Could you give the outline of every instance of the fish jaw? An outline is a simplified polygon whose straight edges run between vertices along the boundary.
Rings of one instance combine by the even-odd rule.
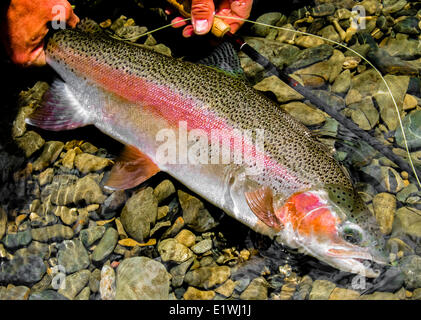
[[[370,236],[358,225],[347,220],[346,214],[330,200],[326,191],[322,190],[308,191],[292,195],[288,200],[276,213],[284,227],[280,233],[281,239],[291,246],[297,248],[302,252],[310,255],[340,270],[361,275],[366,277],[373,278],[378,276],[379,272],[369,267],[374,262],[380,264],[386,264],[387,260],[381,253],[377,251],[369,240]],[[344,238],[344,230],[345,226],[347,230],[351,229],[360,232],[361,242],[355,244]]]

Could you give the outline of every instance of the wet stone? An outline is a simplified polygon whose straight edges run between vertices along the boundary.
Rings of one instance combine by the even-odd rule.
[[[382,11],[384,14],[388,14],[395,13],[399,11],[404,8],[404,7],[407,3],[407,1],[405,0],[384,0],[383,3],[383,7]]]
[[[416,17],[408,17],[400,21],[394,25],[394,30],[399,33],[401,33],[413,35],[417,35],[420,33],[419,22],[420,20]]]
[[[242,293],[240,296],[241,301],[242,300],[266,300],[268,297],[268,286],[269,286],[267,282],[263,277],[259,277],[252,280],[248,286]]]
[[[116,279],[115,272],[113,268],[107,265],[102,266],[101,274],[101,278],[99,288],[100,295],[102,300],[114,300],[116,293]]]
[[[190,266],[192,265],[194,258],[191,258],[186,261],[170,269],[170,274],[172,275],[172,279],[171,279],[173,288],[174,287],[180,287],[182,284],[184,280],[185,275]]]
[[[352,104],[348,105],[349,110],[351,115],[351,119],[363,130],[371,130],[374,126],[378,124],[379,118],[379,114],[372,101],[371,97],[365,97],[362,101]]]
[[[197,289],[193,287],[188,287],[186,291],[183,295],[184,300],[213,300],[213,299],[215,296],[215,292],[211,290],[207,291]]]
[[[319,110],[313,107],[311,107],[301,102],[291,102],[285,105],[282,105],[282,109],[283,109],[289,114],[296,119],[305,125],[309,125],[307,126],[322,124],[326,119],[323,113]]]
[[[160,263],[149,258],[143,257],[134,257],[122,261],[117,269],[117,273],[116,300],[147,300],[151,299],[156,300],[168,299],[169,288],[170,284],[170,278],[164,266]]]
[[[69,299],[60,294],[56,291],[54,290],[49,289],[42,291],[33,293],[29,296],[29,300],[67,300]]]
[[[185,276],[184,282],[189,285],[197,287],[202,288],[208,289],[220,284],[224,283],[231,275],[231,269],[227,266],[217,266],[215,267],[203,267],[193,270],[189,271]]]
[[[312,289],[310,293],[309,298],[311,300],[328,300],[333,290],[335,289],[336,285],[333,283],[329,281],[325,280],[315,280],[313,283]]]
[[[404,128],[405,134],[407,141],[409,149],[416,149],[421,147],[421,110],[416,110],[409,113],[403,118],[402,124]],[[405,147],[402,131],[400,125],[398,127],[395,134],[396,142],[398,145],[404,148]]]
[[[379,223],[381,232],[385,235],[388,235],[392,231],[392,227],[394,219],[394,216],[396,208],[396,198],[392,194],[386,193],[378,193],[373,199],[373,207],[375,216],[378,223]]]
[[[276,25],[277,22],[282,18],[282,14],[279,12],[270,12],[262,15],[258,17],[256,21],[262,23],[270,25]],[[269,34],[271,28],[267,26],[257,25],[252,25],[252,30],[256,36],[265,37]]]
[[[178,189],[178,195],[179,199],[183,212],[183,218],[188,227],[198,232],[204,232],[209,230],[218,225],[218,224],[205,207],[203,203],[199,199],[184,192]]]
[[[102,170],[108,166],[112,164],[112,161],[108,159],[100,157],[87,153],[82,153],[77,155],[76,155],[74,163],[77,169],[84,174],[86,174],[90,172],[94,172]]]
[[[269,91],[275,94],[276,98],[279,103],[283,103],[288,102],[294,100],[300,100],[304,97],[296,91],[291,88],[277,77],[275,76],[271,76],[264,79],[255,85],[254,88],[257,90],[265,92]]]
[[[25,256],[26,257],[16,256],[10,261],[3,263],[0,267],[0,282],[7,283],[30,285],[35,283],[41,280],[46,271],[46,267],[42,259],[38,256],[35,255]]]
[[[349,89],[351,85],[351,74],[350,70],[344,70],[335,80],[332,86],[331,91],[337,93],[342,94],[346,93]]]
[[[417,237],[421,237],[421,211],[414,208],[408,207],[402,207],[397,210],[395,217],[395,220],[393,226],[393,235],[397,236],[402,233],[412,236]]]
[[[79,239],[73,239],[75,240],[64,241],[59,245],[59,249],[57,257],[58,257],[58,263],[64,267],[67,274],[69,274],[85,269],[89,266],[90,262],[88,253],[82,243]]]
[[[7,288],[4,292],[0,294],[0,300],[27,300],[29,296],[30,292],[29,288],[25,286],[16,286],[11,288]]]
[[[153,193],[153,189],[149,187],[134,194],[126,203],[121,213],[121,221],[126,232],[131,237],[137,241],[142,242],[147,238],[150,232],[151,225],[155,224],[156,218],[157,216],[158,202]]]
[[[110,219],[116,215],[117,211],[121,209],[124,205],[127,200],[127,198],[126,193],[122,190],[116,190],[118,191],[114,191],[111,195],[106,198],[101,207],[101,217],[105,219]]]
[[[103,194],[97,182],[90,177],[86,176],[76,181],[77,182],[69,186],[55,189],[51,194],[51,200],[53,204],[64,206],[72,203],[76,204],[83,201],[86,205],[93,204],[102,204],[107,197]]]
[[[57,141],[49,141],[45,143],[42,154],[40,156],[33,164],[33,169],[36,171],[40,171],[44,169],[54,162],[56,160],[63,149],[64,145],[63,142]]]
[[[24,152],[26,157],[28,158],[37,151],[44,145],[45,141],[39,134],[33,131],[28,131],[23,134],[23,136],[16,138],[16,142],[20,149],[21,148]]]
[[[118,239],[118,232],[113,228],[108,228],[105,232],[102,238],[94,250],[92,254],[92,261],[95,262],[100,262],[106,259],[113,251],[117,243]]]
[[[191,258],[193,255],[192,251],[188,248],[174,239],[170,238],[161,241],[158,245],[158,251],[160,254],[162,261],[166,262],[167,261],[173,261],[179,263],[181,263]]]
[[[154,190],[153,193],[157,200],[159,204],[166,200],[169,197],[174,194],[176,190],[173,184],[170,180],[166,179],[159,184],[158,185]]]
[[[177,235],[175,238],[175,240],[189,248],[194,245],[196,240],[196,236],[191,231],[186,229],[182,229]]]
[[[8,249],[13,250],[26,246],[32,241],[32,237],[31,230],[29,227],[27,230],[19,232],[12,234],[8,234],[4,237],[3,242],[4,246]]]
[[[92,291],[94,293],[98,292],[100,287],[101,274],[101,270],[97,269],[96,269],[91,272],[89,280],[89,285],[90,291]]]
[[[329,3],[325,3],[312,8],[311,13],[312,16],[315,17],[321,17],[333,15],[335,11],[335,7],[334,5]]]
[[[19,256],[18,255],[23,257],[31,255],[36,255],[43,259],[44,259],[48,258],[50,251],[49,245],[41,242],[36,241],[32,241],[29,246],[19,249],[14,253],[15,256]]]
[[[0,205],[0,240],[2,239],[6,232],[7,224],[7,213]]]
[[[90,291],[89,287],[84,287],[86,288],[83,288],[81,292],[73,299],[75,300],[85,300],[85,301],[90,299]]]
[[[32,239],[37,241],[44,242],[51,242],[55,241],[59,242],[66,239],[68,240],[73,238],[74,232],[70,227],[59,224],[55,224],[55,225],[44,227],[33,229],[31,230],[32,234]]]
[[[342,288],[336,287],[332,292],[329,297],[329,300],[356,300],[358,299],[360,295],[358,291]]]
[[[74,273],[65,277],[64,287],[60,287],[58,291],[58,293],[62,295],[71,300],[73,300],[80,292],[86,285],[88,283],[90,275],[90,271],[88,270],[81,270],[81,271]]]
[[[212,249],[212,240],[210,239],[205,239],[192,246],[191,249],[195,254],[202,254]]]
[[[95,242],[100,239],[104,235],[106,228],[103,226],[93,226],[95,227],[90,227],[86,229],[81,230],[80,233],[80,238],[85,247],[89,247]]]
[[[289,65],[289,69],[300,69],[311,65],[315,63],[323,61],[329,59],[333,53],[333,49],[330,45],[324,44],[317,47],[305,49],[298,54],[295,62]]]
[[[215,289],[215,292],[225,297],[230,297],[232,294],[234,290],[236,285],[234,281],[230,279],[229,279],[226,281],[221,285]]]
[[[375,292],[375,293],[367,295],[363,295],[359,298],[362,300],[398,300],[398,299],[393,293],[387,292]]]

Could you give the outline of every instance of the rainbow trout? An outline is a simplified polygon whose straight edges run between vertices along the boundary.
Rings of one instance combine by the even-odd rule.
[[[354,189],[347,173],[330,154],[328,149],[315,139],[307,128],[284,112],[278,105],[239,79],[213,68],[176,59],[136,46],[112,39],[101,33],[85,33],[78,30],[62,30],[53,35],[46,48],[47,62],[62,78],[54,81],[44,98],[43,104],[27,119],[27,123],[49,130],[66,130],[92,124],[106,134],[123,143],[126,147],[118,161],[112,169],[106,187],[114,189],[126,189],[134,187],[160,171],[164,171],[233,217],[256,231],[274,238],[284,244],[316,258],[338,269],[371,277],[378,276],[371,263],[386,263],[382,252],[383,240],[375,220]]]

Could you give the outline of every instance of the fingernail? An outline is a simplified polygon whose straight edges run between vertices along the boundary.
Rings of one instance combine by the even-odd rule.
[[[205,20],[199,20],[195,21],[195,32],[198,34],[202,34],[207,32],[208,26],[208,21],[204,19]]]

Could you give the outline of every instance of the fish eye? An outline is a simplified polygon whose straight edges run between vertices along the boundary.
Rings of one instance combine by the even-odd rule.
[[[342,231],[342,235],[344,239],[345,240],[350,243],[353,244],[359,244],[361,243],[363,239],[363,235],[361,231],[357,228],[352,226],[345,226]]]

